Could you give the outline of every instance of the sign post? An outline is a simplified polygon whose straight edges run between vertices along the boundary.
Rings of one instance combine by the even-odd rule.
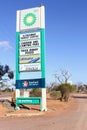
[[[46,105],[46,92],[45,75],[45,11],[44,6],[40,6],[40,7],[33,8],[22,10],[17,11],[17,19],[16,36],[16,98],[19,98],[20,96],[20,89],[25,89],[26,86],[26,89],[35,88],[41,88],[42,90],[42,99],[41,101],[42,111],[46,111],[47,110]],[[39,72],[37,71],[41,72],[41,78],[33,79],[20,79],[21,72],[22,73],[28,72],[26,73],[33,72]]]

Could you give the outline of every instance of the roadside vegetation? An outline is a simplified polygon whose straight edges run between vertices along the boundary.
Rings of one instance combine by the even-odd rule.
[[[70,85],[69,83],[64,83],[56,86],[55,85],[51,88],[50,89],[48,88],[49,90],[48,91],[50,93],[50,95],[53,99],[59,99],[60,101],[66,101],[67,102],[69,100],[70,94],[74,92],[76,92],[77,89],[77,86],[76,85]],[[50,90],[50,91],[49,91]]]
[[[10,68],[8,65],[0,65],[0,90],[7,86],[7,82],[14,78],[14,73]]]
[[[85,93],[87,89],[87,85],[83,85],[85,86],[81,85],[83,84],[75,85],[70,82],[69,82],[71,77],[71,73],[70,75],[69,71],[65,70],[61,70],[59,75],[58,73],[54,74],[54,76],[56,80],[57,81],[52,83],[46,87],[47,93],[50,97],[52,99],[63,101],[67,102],[68,101],[71,94],[72,93],[77,92],[81,92],[85,90]],[[14,74],[13,71],[11,71],[8,65],[2,66],[4,65],[0,65],[0,90],[0,94],[3,93],[10,93],[11,95],[11,88],[7,87],[3,89],[1,89],[2,88],[3,88],[6,82],[7,81],[14,78]],[[42,93],[42,89],[40,88],[32,88],[34,89],[29,89],[29,96],[32,97],[41,97]],[[22,96],[23,96],[24,90],[22,90],[20,91]]]

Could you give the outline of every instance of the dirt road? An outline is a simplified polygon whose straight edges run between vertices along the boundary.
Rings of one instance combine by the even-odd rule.
[[[24,118],[20,117],[21,118],[14,117],[4,118],[0,118],[0,130],[87,130],[87,95],[83,94],[77,95],[76,94],[74,100],[77,100],[77,103],[75,108],[68,112],[61,114],[57,114],[57,113],[51,116],[52,115],[45,115],[34,117],[22,117]]]

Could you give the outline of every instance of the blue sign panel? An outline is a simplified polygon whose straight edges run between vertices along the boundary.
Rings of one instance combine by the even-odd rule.
[[[39,79],[31,79],[27,80],[29,79],[20,80],[16,80],[16,89],[23,89],[36,88],[45,88],[45,78],[41,78]]]

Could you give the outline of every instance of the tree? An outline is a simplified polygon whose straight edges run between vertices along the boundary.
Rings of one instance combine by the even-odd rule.
[[[69,80],[71,76],[70,72],[67,70],[61,70],[61,74],[60,75],[58,74],[54,74],[55,78],[59,81],[58,82],[62,84],[63,83],[68,83]]]
[[[0,83],[2,84],[6,81],[9,79],[13,79],[14,77],[14,72],[9,69],[11,68],[7,65],[3,66],[5,65],[0,65]],[[2,86],[3,86],[4,85],[2,85]]]
[[[64,83],[60,85],[59,84],[58,89],[61,93],[61,101],[64,100],[64,101],[68,101],[69,97],[69,94],[75,91],[76,91],[76,87],[78,86],[74,85],[71,85],[68,83]]]
[[[61,92],[61,96],[60,100],[63,101],[61,100],[68,101],[69,97],[69,95],[72,91],[73,90],[74,90],[73,84],[72,86],[69,82],[71,77],[71,76],[70,72],[67,70],[62,70],[62,68],[60,74],[54,74],[56,80],[57,79],[59,83],[59,85],[58,86],[54,86],[53,89],[57,91],[60,91]]]

